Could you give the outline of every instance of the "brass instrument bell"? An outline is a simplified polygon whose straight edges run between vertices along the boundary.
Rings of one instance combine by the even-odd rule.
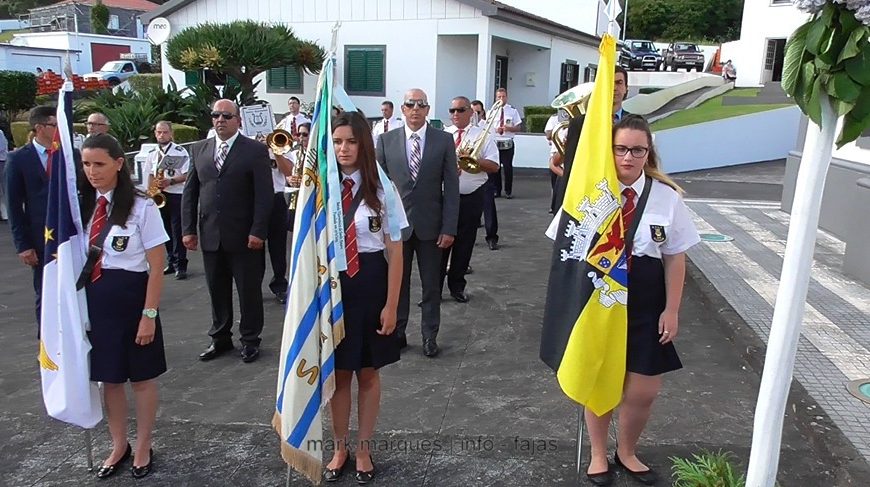
[[[578,85],[567,90],[556,97],[551,103],[551,107],[558,109],[562,109],[569,115],[569,120],[563,121],[554,128],[552,134],[551,139],[558,153],[563,157],[565,152],[565,142],[557,136],[558,132],[566,130],[570,124],[570,120],[586,113],[594,86],[594,82],[589,82]]]
[[[275,155],[283,155],[291,151],[293,147],[294,141],[292,134],[284,129],[277,128],[266,137],[266,144],[272,151]]]

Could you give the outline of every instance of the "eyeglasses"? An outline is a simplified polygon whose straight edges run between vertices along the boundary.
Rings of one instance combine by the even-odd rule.
[[[211,115],[212,119],[217,119],[221,117],[226,120],[231,120],[233,119],[237,116],[233,114],[228,112],[211,112]]]
[[[621,145],[613,145],[613,151],[616,156],[623,157],[630,152],[633,158],[641,158],[645,156],[649,152],[649,148],[641,146],[633,147],[629,147]]]
[[[86,122],[86,125],[91,126],[106,126],[109,124],[97,122]]]
[[[450,114],[459,113],[464,113],[469,109],[465,107],[461,107],[459,108],[451,108],[448,110]]]
[[[417,108],[423,109],[429,107],[429,105],[426,100],[407,100],[404,102],[404,106],[410,109]]]

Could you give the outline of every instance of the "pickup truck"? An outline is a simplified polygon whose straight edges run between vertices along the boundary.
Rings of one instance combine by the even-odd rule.
[[[86,79],[91,78],[95,78],[107,81],[110,86],[115,86],[135,75],[140,72],[135,62],[131,60],[118,60],[106,62],[98,71],[81,76]]]
[[[700,73],[704,68],[704,55],[700,48],[695,43],[675,42],[669,45],[664,54],[664,61],[665,71],[669,68],[674,71],[680,68],[685,68],[687,72],[694,68]]]
[[[619,64],[629,70],[636,69],[640,69],[644,70],[649,69],[656,71],[660,69],[662,62],[662,56],[657,50],[652,42],[647,40],[626,40],[622,43],[619,55]]]

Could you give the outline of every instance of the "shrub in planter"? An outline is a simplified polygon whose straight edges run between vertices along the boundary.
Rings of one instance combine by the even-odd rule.
[[[181,144],[201,140],[200,132],[198,128],[193,126],[173,123],[173,130],[174,140],[176,143]]]
[[[11,124],[13,139],[16,147],[21,147],[27,143],[28,134],[30,130],[30,126],[28,122],[19,121]],[[73,128],[74,132],[84,135],[88,133],[85,124],[81,123],[74,123]]]
[[[17,71],[0,71],[0,110],[5,112],[8,120],[13,121],[21,111],[30,110],[35,104],[37,91],[36,76],[32,73]]]
[[[552,114],[535,114],[531,115],[527,115],[525,121],[526,131],[530,133],[544,133],[545,127],[547,122],[551,115]]]
[[[528,117],[532,115],[545,115],[548,117],[553,114],[558,110],[550,106],[525,106],[523,113],[524,117]]]

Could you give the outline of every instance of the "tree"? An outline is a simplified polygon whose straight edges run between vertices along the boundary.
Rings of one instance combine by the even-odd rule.
[[[630,0],[628,11],[628,28],[627,37],[649,39],[660,41],[693,40],[707,40],[715,42],[725,42],[739,38],[744,0]]]
[[[98,0],[91,9],[90,15],[91,29],[94,34],[109,34],[108,25],[110,13],[108,8],[103,4],[101,0]]]
[[[272,25],[246,20],[223,24],[208,23],[185,29],[168,42],[166,52],[169,63],[176,69],[187,71],[198,71],[205,68],[230,76],[239,83],[242,91],[251,91],[254,87],[253,79],[258,75],[272,68],[287,66],[298,66],[308,73],[318,74],[325,57],[325,51],[315,43],[298,39],[290,28],[284,25]]]

